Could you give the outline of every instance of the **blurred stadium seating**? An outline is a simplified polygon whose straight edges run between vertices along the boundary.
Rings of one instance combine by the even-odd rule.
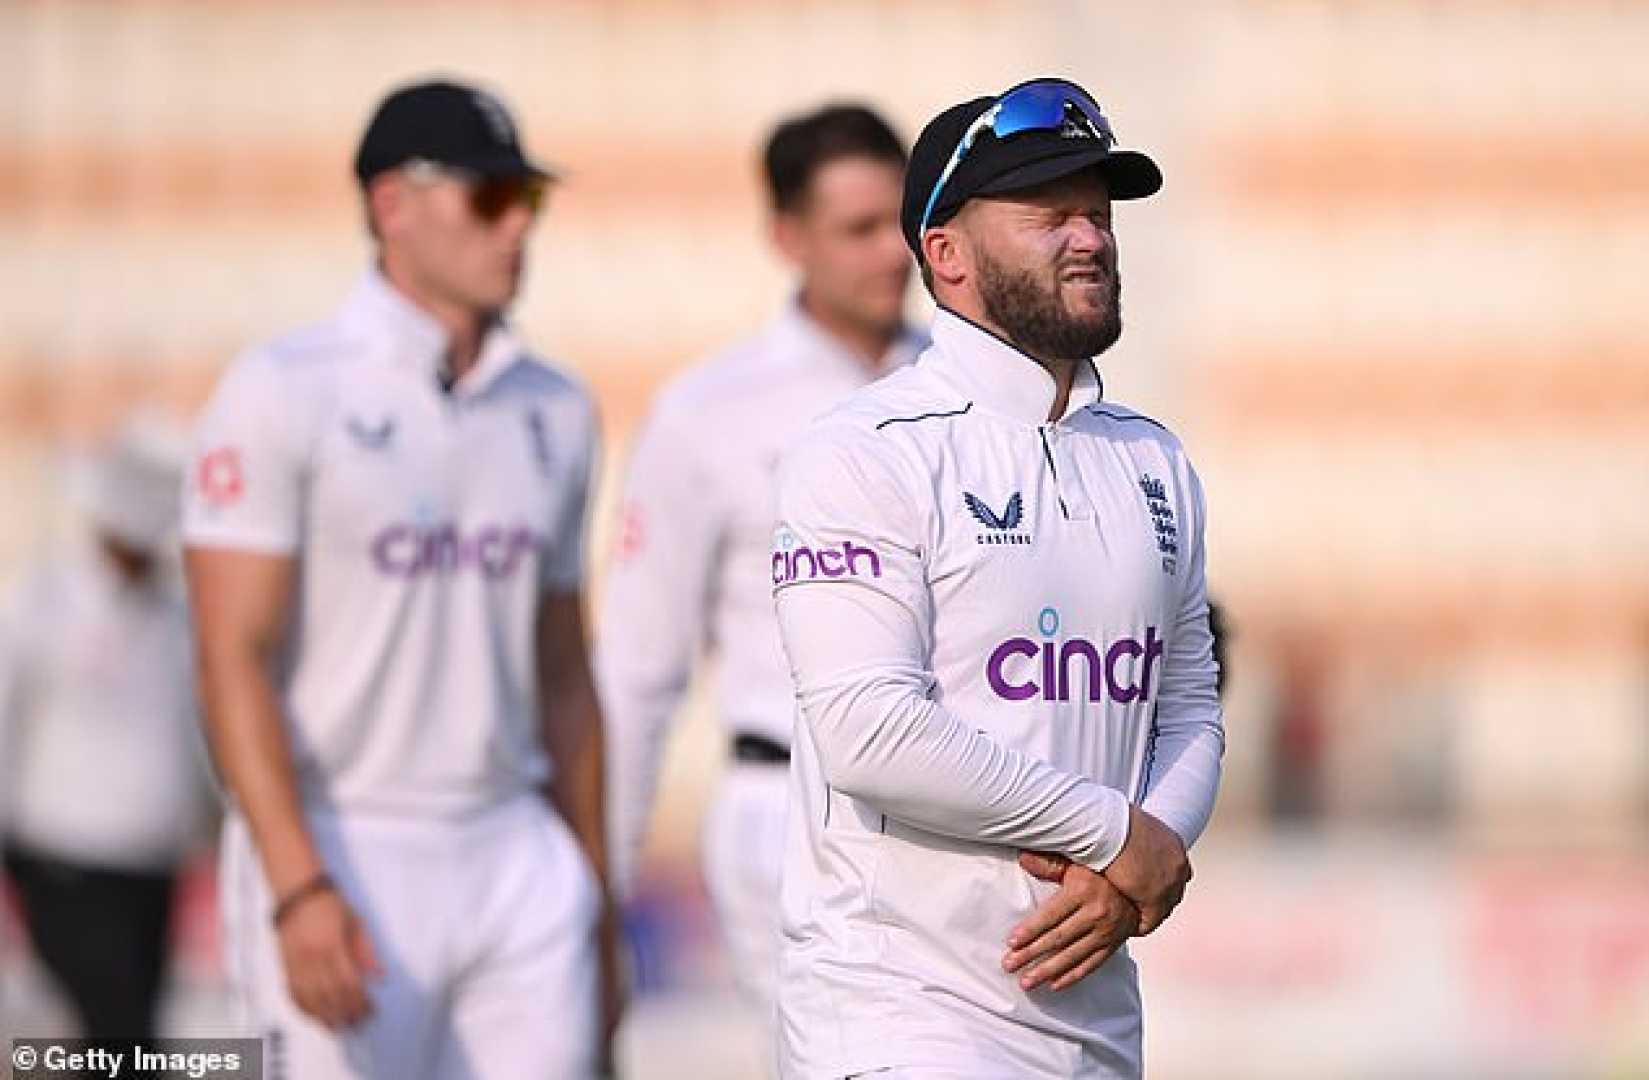
[[[1104,364],[1108,394],[1162,418],[1186,438],[1209,491],[1211,581],[1233,624],[1227,787],[1189,901],[1161,938],[1141,944],[1152,1076],[1620,1076],[1649,1074],[1649,406],[1649,4],[1558,0],[1208,0],[1190,5],[934,0],[768,5],[749,0],[416,1],[8,0],[0,14],[0,579],[67,526],[53,466],[57,450],[101,433],[134,400],[194,408],[239,347],[331,309],[367,254],[347,159],[367,111],[389,83],[435,70],[487,79],[522,113],[528,142],[569,171],[541,231],[519,320],[533,339],[583,373],[601,399],[608,447],[594,551],[605,553],[614,477],[633,426],[660,380],[766,317],[787,287],[764,243],[754,149],[776,116],[824,98],[867,98],[914,131],[942,105],[1048,71],[1094,87],[1123,137],[1151,148],[1169,176],[1162,197],[1118,212],[1129,331]],[[697,713],[673,746],[639,927],[648,979],[628,1048],[636,1076],[759,1076],[760,1049],[734,1005],[694,873],[698,815],[722,750],[713,725]],[[209,868],[201,868],[183,909],[174,1026],[192,1033],[225,1024]],[[58,1022],[11,929],[0,946],[0,1036]]]

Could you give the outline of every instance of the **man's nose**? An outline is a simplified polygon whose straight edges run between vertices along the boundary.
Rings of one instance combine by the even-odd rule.
[[[1083,254],[1106,251],[1114,241],[1110,228],[1085,216],[1080,216],[1072,219],[1070,249],[1074,252]]]
[[[522,241],[535,222],[536,215],[533,209],[523,203],[515,203],[508,207],[499,219],[498,228],[510,241],[518,243]]]

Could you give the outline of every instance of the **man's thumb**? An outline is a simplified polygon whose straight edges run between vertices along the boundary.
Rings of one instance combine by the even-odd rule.
[[[357,919],[352,928],[352,932],[355,958],[360,969],[373,975],[381,975],[383,971],[370,937],[365,926]]]
[[[1041,880],[1056,883],[1061,881],[1066,870],[1070,864],[1068,860],[1061,856],[1031,851],[1023,851],[1019,857],[1019,864],[1026,872]]]

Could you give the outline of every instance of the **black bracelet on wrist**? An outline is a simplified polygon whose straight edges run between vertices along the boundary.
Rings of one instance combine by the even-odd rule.
[[[328,874],[323,871],[316,874],[291,890],[274,905],[271,920],[277,929],[288,915],[306,900],[321,893],[335,891],[335,885]]]

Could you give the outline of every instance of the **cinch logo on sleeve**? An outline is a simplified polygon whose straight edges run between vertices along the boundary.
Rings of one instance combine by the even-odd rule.
[[[1147,627],[1143,642],[1127,636],[1102,647],[1084,638],[1057,639],[1061,620],[1056,609],[1048,606],[1038,616],[1039,641],[1026,637],[1012,637],[998,644],[986,661],[986,676],[994,693],[1007,701],[1021,701],[1036,698],[1046,701],[1070,701],[1074,688],[1078,698],[1093,702],[1111,701],[1121,704],[1151,700],[1153,672],[1165,646],[1155,627]]]
[[[796,545],[796,538],[788,529],[781,527],[775,534],[775,550],[772,556],[772,583],[777,586],[798,581],[821,578],[836,579],[847,577],[882,577],[881,557],[873,548],[845,539],[840,546],[813,548]]]
[[[528,556],[541,544],[541,536],[523,526],[486,526],[466,535],[454,524],[430,525],[396,524],[381,530],[372,540],[371,553],[374,565],[383,574],[410,579],[426,574],[452,574],[474,569],[491,580],[512,577],[524,557]]]

